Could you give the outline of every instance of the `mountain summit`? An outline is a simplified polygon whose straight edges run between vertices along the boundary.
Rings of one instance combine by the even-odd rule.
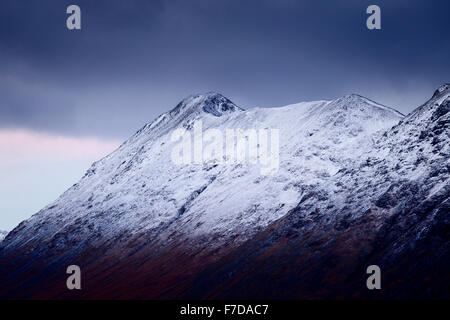
[[[195,112],[202,111],[213,115],[219,117],[224,114],[243,110],[221,94],[213,92],[209,92],[209,93],[190,96],[179,103],[170,113],[172,115],[176,115],[185,112]]]
[[[433,96],[433,98],[435,98],[442,95],[447,94],[449,94],[448,93],[450,89],[450,84],[448,83],[444,83],[446,84],[441,85],[435,92]]]
[[[431,100],[407,116],[358,95],[350,95],[335,100],[305,102],[277,108],[255,108],[243,110],[217,92],[188,97],[171,110],[145,126],[111,154],[93,164],[84,177],[55,201],[15,228],[0,245],[0,297],[66,298],[283,298],[366,297],[369,293],[361,289],[365,282],[367,264],[378,264],[385,273],[387,290],[379,296],[399,295],[417,297],[427,292],[442,298],[446,293],[437,274],[448,269],[448,219],[449,173],[448,100],[443,89]],[[254,164],[228,163],[219,159],[198,163],[174,164],[171,159],[175,144],[172,135],[178,128],[192,134],[199,120],[204,130],[241,132],[246,141],[251,141],[251,130],[279,129],[279,169],[275,174],[263,176]],[[83,271],[84,290],[77,292],[64,290],[65,266],[78,264]],[[395,265],[402,265],[419,279],[432,277],[419,287]]]

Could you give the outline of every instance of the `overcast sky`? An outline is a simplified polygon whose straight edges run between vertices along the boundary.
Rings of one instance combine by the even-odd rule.
[[[55,198],[82,175],[91,162],[111,151],[123,140],[161,113],[173,108],[179,101],[190,94],[214,91],[222,93],[243,108],[279,106],[306,100],[332,99],[350,93],[357,93],[407,113],[425,101],[440,84],[450,80],[450,2],[446,0],[365,1],[361,0],[322,1],[280,0],[145,0],[88,0],[1,0],[0,5],[0,153],[4,161],[0,160],[0,229],[9,229]],[[66,27],[66,7],[71,4],[80,5],[82,13],[82,31],[69,31]],[[371,31],[366,28],[366,7],[377,3],[381,8],[382,30]],[[61,148],[60,141],[74,148]],[[14,161],[13,155],[20,156],[21,161]]]

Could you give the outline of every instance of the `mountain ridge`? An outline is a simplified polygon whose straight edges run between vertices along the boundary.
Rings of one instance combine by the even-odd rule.
[[[448,100],[441,99],[447,89],[440,92],[439,101],[433,98],[413,112],[419,118],[404,117],[392,110],[376,107],[369,99],[353,96],[327,101],[304,102],[279,108],[255,108],[243,110],[223,96],[193,96],[145,126],[112,153],[94,164],[80,182],[65,192],[60,198],[14,229],[0,246],[0,285],[15,289],[8,292],[0,290],[0,296],[67,297],[71,295],[56,288],[57,279],[40,284],[49,291],[37,291],[27,285],[38,279],[53,279],[52,273],[63,265],[76,262],[85,267],[88,286],[94,291],[78,293],[89,298],[130,296],[137,297],[248,297],[256,294],[274,298],[273,292],[256,287],[248,280],[260,276],[279,273],[283,267],[293,271],[295,266],[310,277],[303,280],[288,272],[288,278],[273,279],[272,289],[282,297],[313,297],[354,294],[365,296],[364,292],[353,287],[354,279],[338,290],[335,283],[328,283],[329,289],[325,295],[314,291],[312,279],[322,279],[320,273],[338,278],[339,268],[347,272],[361,267],[360,257],[377,256],[381,229],[397,227],[392,219],[406,215],[420,227],[424,223],[413,206],[424,208],[424,197],[431,195],[436,199],[431,206],[443,211],[448,190]],[[168,159],[172,146],[169,133],[180,127],[190,131],[194,122],[200,120],[204,128],[237,129],[280,128],[280,166],[276,175],[262,176],[255,167],[237,164],[228,165],[218,162],[174,166]],[[117,279],[116,292],[101,288],[110,277]],[[433,216],[429,208],[423,210],[430,224],[437,219],[444,219],[442,213]],[[342,251],[352,261],[350,270],[343,258],[332,253],[332,248]],[[180,262],[188,269],[188,276],[175,288],[175,283],[185,274]],[[446,241],[436,238],[443,251],[439,251],[446,258]],[[422,117],[427,124],[423,134],[415,129],[421,122]],[[288,279],[303,285],[295,289],[287,287]],[[177,112],[189,110],[191,99],[198,99],[193,112]],[[278,255],[289,265],[281,262],[279,267],[271,263]],[[329,269],[326,260],[335,259],[338,267]],[[312,269],[303,259],[310,259],[318,269]],[[251,276],[261,259],[266,262]],[[400,238],[392,241],[404,248]],[[222,278],[229,273],[241,276]],[[123,274],[128,274],[131,278],[124,282]],[[211,108],[204,112],[205,101]],[[397,218],[403,224],[408,220]]]

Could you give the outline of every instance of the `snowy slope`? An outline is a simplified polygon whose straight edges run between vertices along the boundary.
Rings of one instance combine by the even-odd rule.
[[[81,263],[92,286],[106,291],[85,291],[86,297],[171,297],[255,297],[321,297],[346,289],[344,296],[359,290],[354,271],[365,276],[364,265],[369,262],[392,270],[391,277],[396,284],[402,276],[394,266],[412,266],[410,272],[420,279],[448,265],[448,207],[450,159],[449,148],[449,86],[443,84],[428,102],[405,117],[396,111],[355,94],[329,101],[304,102],[283,107],[242,109],[220,94],[212,93],[188,97],[173,109],[142,128],[110,155],[94,163],[83,178],[54,202],[14,229],[0,246],[0,284],[16,286],[17,297],[25,289],[31,296],[37,294],[26,284],[39,280],[44,297],[59,296],[58,282],[49,281],[66,264]],[[256,164],[227,164],[220,161],[177,165],[170,160],[174,145],[170,134],[181,127],[193,133],[194,124],[200,119],[204,129],[279,129],[280,155],[279,171],[264,176]],[[273,274],[268,287],[256,287],[259,282]],[[405,294],[422,291],[408,284]],[[431,273],[427,261],[439,268]],[[415,264],[407,258],[414,256]],[[317,282],[330,286],[326,289]]]
[[[100,241],[113,238],[119,234],[151,234],[173,225],[176,219],[176,230],[190,237],[207,234],[216,233],[224,240],[234,235],[241,241],[291,210],[310,186],[319,184],[360,158],[366,157],[379,131],[389,129],[401,119],[402,114],[357,95],[351,95],[332,101],[306,102],[279,108],[256,108],[244,111],[219,94],[211,94],[188,97],[171,111],[162,115],[139,131],[110,155],[93,164],[81,181],[68,190],[56,201],[19,226],[20,232],[5,245],[10,246],[44,242],[55,240],[58,246],[67,246],[68,242],[91,238],[94,233],[101,235]],[[262,176],[257,167],[249,165],[202,164],[176,165],[169,160],[173,144],[169,138],[173,130],[181,127],[190,128],[195,120],[202,120],[204,129],[217,128],[223,131],[227,129],[274,128],[280,129],[280,168],[276,175]],[[76,224],[77,234],[67,235],[67,229]],[[18,236],[25,233],[30,236],[26,237]]]
[[[293,210],[238,248],[231,251],[198,275],[192,283],[220,283],[207,289],[197,284],[190,290],[191,295],[233,299],[248,298],[337,298],[440,299],[449,297],[450,262],[450,91],[448,84],[440,87],[429,101],[415,110],[377,139],[365,157],[331,177],[325,185],[318,185],[310,190]],[[370,265],[378,265],[382,271],[382,290],[373,293],[365,288],[366,268]],[[260,286],[260,279],[270,279],[270,286]],[[223,274],[234,274],[224,280]]]
[[[8,233],[8,232],[0,230],[0,242],[2,242]]]

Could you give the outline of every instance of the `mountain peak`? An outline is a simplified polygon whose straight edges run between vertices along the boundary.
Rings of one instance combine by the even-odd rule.
[[[435,98],[441,95],[446,92],[450,91],[450,83],[444,83],[446,84],[442,84],[434,93],[432,98]]]
[[[344,95],[343,98],[350,99],[367,99],[367,98],[359,94],[355,93],[351,93],[351,94]]]
[[[345,95],[339,99],[337,100],[356,102],[363,102],[368,103],[374,105],[381,106],[385,107],[384,106],[370,99],[359,94],[353,93],[351,94],[349,94]]]
[[[383,105],[359,94],[353,93],[344,96],[335,100],[334,101],[336,106],[340,107],[346,110],[351,107],[355,108],[355,107],[360,109],[361,107],[366,106],[367,111],[372,109],[381,110],[385,113],[393,115],[393,116],[403,118],[404,116],[402,113],[393,108]]]
[[[192,95],[182,100],[170,113],[172,115],[183,113],[189,113],[202,111],[203,112],[211,114],[217,117],[237,111],[241,111],[244,110],[237,106],[230,100],[221,94],[214,92],[207,92],[209,93],[202,94]]]

